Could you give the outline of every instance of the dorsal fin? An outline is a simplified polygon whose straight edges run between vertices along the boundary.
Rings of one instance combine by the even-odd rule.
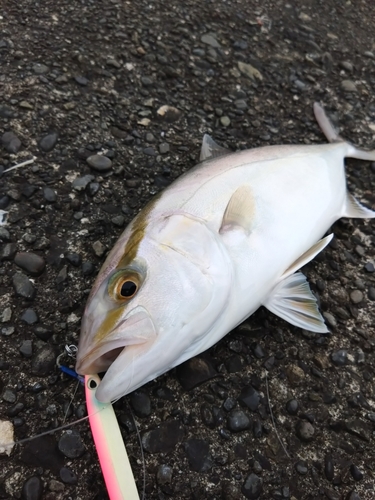
[[[218,145],[208,134],[204,134],[202,142],[201,150],[200,155],[200,161],[204,161],[210,159],[219,157],[230,153],[229,150]]]

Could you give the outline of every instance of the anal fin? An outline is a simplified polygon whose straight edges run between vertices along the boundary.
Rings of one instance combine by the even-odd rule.
[[[365,207],[359,202],[358,202],[354,196],[347,192],[346,208],[345,209],[344,217],[363,218],[375,218],[375,211],[372,210]]]
[[[333,237],[333,232],[331,234],[320,240],[310,248],[288,267],[288,268],[283,274],[281,278],[282,279],[286,278],[300,269],[309,262],[329,244]]]
[[[300,271],[287,277],[278,283],[271,292],[268,298],[263,304],[266,308],[276,315],[296,326],[317,333],[327,333],[329,331],[324,322],[324,320],[318,308],[316,299],[312,293],[306,278]]]

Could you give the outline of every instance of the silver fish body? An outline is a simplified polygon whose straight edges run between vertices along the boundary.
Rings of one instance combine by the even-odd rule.
[[[270,146],[228,154],[206,135],[203,141],[200,164],[177,180],[144,208],[126,229],[108,256],[93,287],[84,314],[76,368],[79,373],[89,374],[107,370],[97,393],[97,399],[106,402],[117,399],[195,355],[209,348],[262,305],[294,325],[316,332],[327,332],[326,327],[304,275],[297,271],[328,244],[332,235],[320,240],[330,226],[341,217],[373,218],[375,213],[361,205],[346,191],[344,157],[375,160],[375,152],[361,151],[339,138],[320,107],[315,105],[315,115],[330,144],[306,146]]]

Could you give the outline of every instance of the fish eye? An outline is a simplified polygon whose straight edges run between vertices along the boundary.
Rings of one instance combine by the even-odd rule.
[[[125,280],[121,286],[120,293],[121,297],[128,298],[130,298],[134,296],[137,290],[137,285],[134,281],[130,280]]]
[[[110,280],[108,286],[108,291],[109,295],[113,300],[121,302],[129,300],[133,298],[136,294],[139,288],[141,282],[141,278],[136,271],[130,270],[132,271],[120,271],[114,274]]]

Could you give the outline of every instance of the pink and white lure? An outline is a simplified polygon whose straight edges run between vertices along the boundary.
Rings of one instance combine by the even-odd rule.
[[[100,377],[97,375],[85,375],[85,382],[86,404],[91,428],[95,444],[110,500],[140,500],[132,471],[123,440],[113,408],[110,403],[101,403],[95,398],[96,391],[100,384]]]

